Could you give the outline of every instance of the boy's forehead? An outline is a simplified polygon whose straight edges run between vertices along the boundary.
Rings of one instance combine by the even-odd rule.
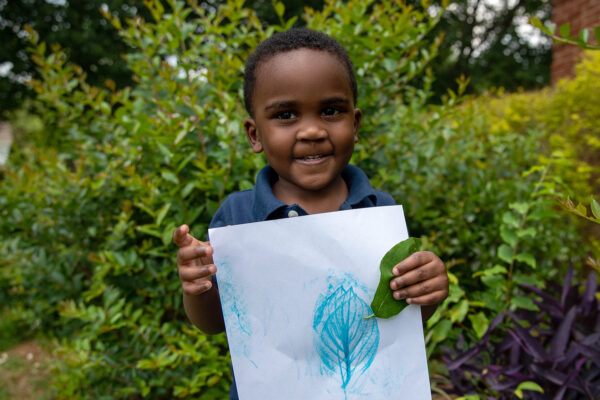
[[[336,55],[326,51],[305,48],[279,53],[264,61],[259,67],[256,72],[255,101],[265,96],[284,95],[287,91],[291,96],[299,91],[305,92],[311,88],[316,91],[315,95],[326,88],[340,92],[352,97],[352,90],[349,76],[343,63]]]

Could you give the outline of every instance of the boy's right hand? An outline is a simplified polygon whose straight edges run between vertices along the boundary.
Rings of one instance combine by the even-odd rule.
[[[198,240],[189,234],[189,227],[184,224],[177,228],[173,234],[173,241],[179,248],[177,255],[177,261],[178,271],[183,291],[186,295],[199,295],[211,289],[213,284],[212,277],[217,271],[212,259],[213,250],[209,242],[203,242]]]

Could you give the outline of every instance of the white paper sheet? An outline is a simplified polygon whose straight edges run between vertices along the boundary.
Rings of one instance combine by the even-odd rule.
[[[209,231],[217,272],[217,277],[238,393],[241,400],[262,399],[386,399],[431,399],[420,309],[413,304],[391,319],[362,319],[363,314],[370,315],[370,304],[379,281],[379,264],[384,254],[394,245],[408,237],[402,206],[389,206],[336,212],[217,228]]]

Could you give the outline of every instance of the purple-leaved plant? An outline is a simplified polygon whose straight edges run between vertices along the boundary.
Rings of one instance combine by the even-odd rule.
[[[544,392],[527,391],[527,398],[560,400],[565,399],[600,399],[600,306],[597,298],[598,286],[595,272],[590,273],[582,291],[581,284],[573,284],[574,271],[572,266],[568,271],[562,286],[551,282],[547,291],[523,284],[523,288],[539,298],[535,302],[540,311],[519,309],[515,312],[503,312],[494,319],[482,339],[469,350],[446,361],[454,392],[460,394],[486,393],[489,399],[514,399],[517,387],[524,382],[535,382]],[[456,348],[462,348],[459,340]]]

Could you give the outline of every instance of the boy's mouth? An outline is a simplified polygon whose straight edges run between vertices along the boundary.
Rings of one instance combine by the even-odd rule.
[[[330,156],[332,155],[330,154],[316,154],[312,155],[306,155],[299,157],[296,158],[296,160],[301,162],[310,164],[317,163],[321,161]]]

